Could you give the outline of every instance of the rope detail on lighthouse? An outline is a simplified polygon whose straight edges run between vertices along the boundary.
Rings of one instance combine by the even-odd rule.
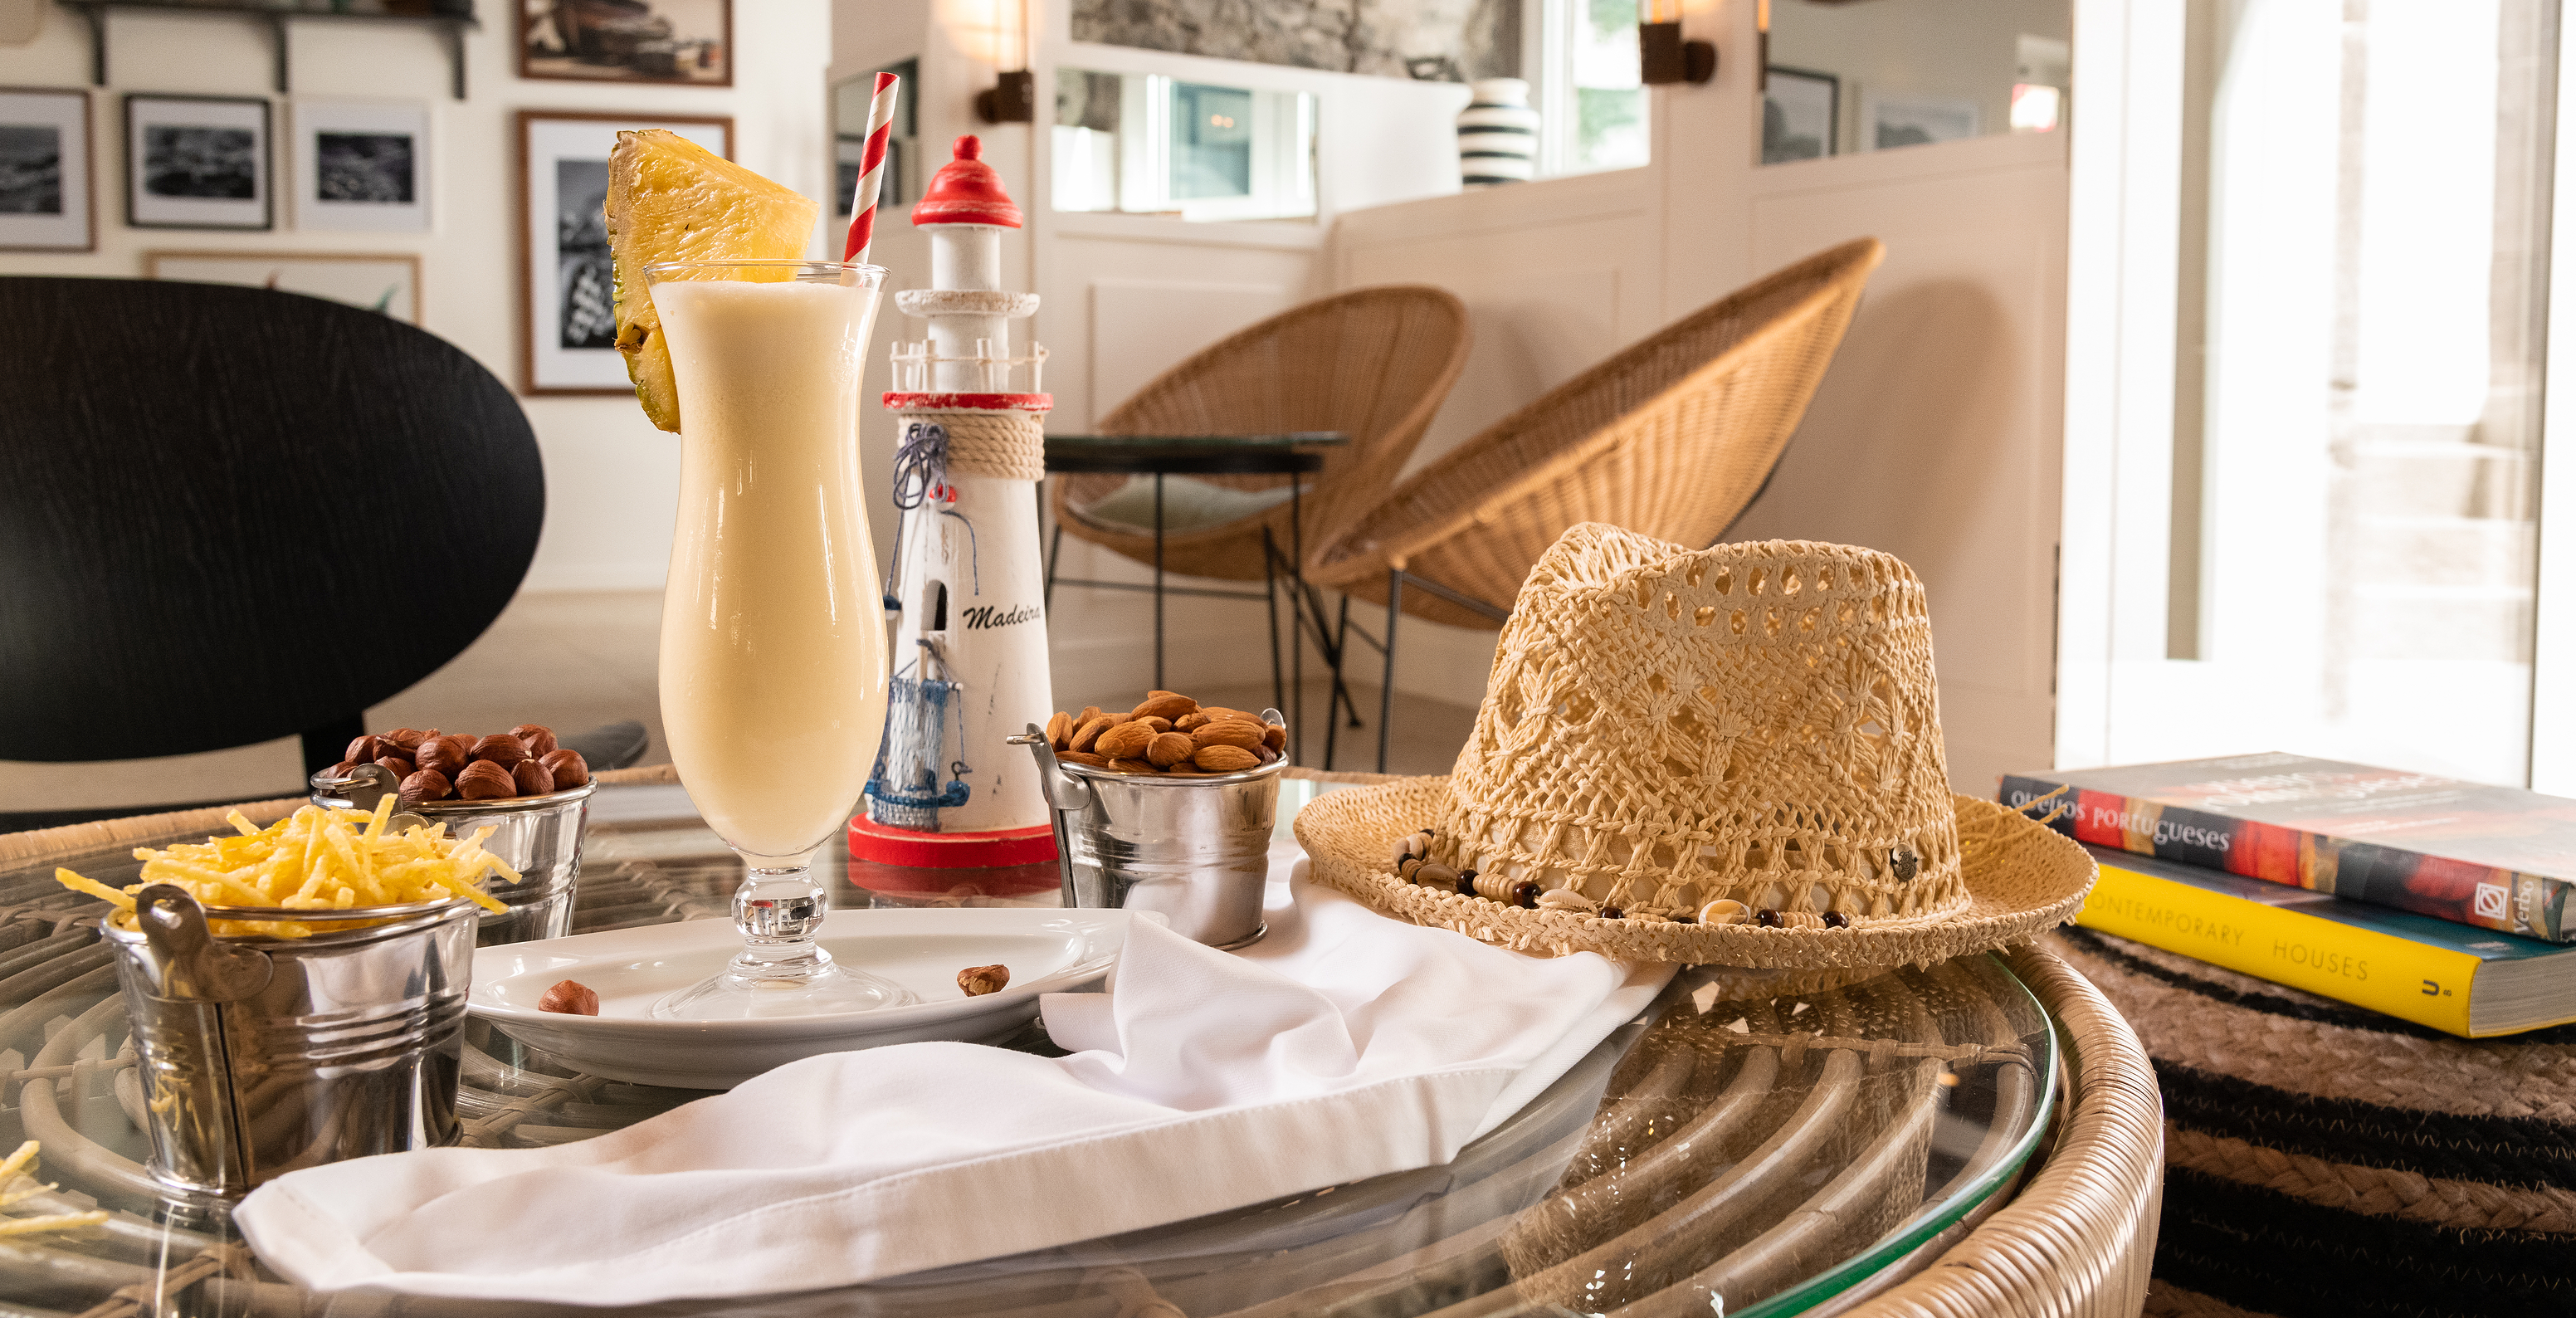
[[[1043,424],[1040,414],[1015,410],[908,412],[906,422],[934,422],[947,434],[945,458],[947,469],[955,474],[988,476],[1006,479],[1037,481],[1045,477]]]

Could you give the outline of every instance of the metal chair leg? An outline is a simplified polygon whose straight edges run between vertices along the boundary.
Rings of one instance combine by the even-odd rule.
[[[1272,661],[1274,698],[1271,707],[1285,712],[1289,707],[1285,697],[1284,673],[1280,648],[1279,621],[1277,615],[1277,570],[1278,557],[1271,531],[1266,522],[1262,528],[1265,575],[1265,602],[1268,615],[1270,655]]]
[[[1390,569],[1388,576],[1388,600],[1383,647],[1384,656],[1376,768],[1376,773],[1387,773],[1392,704],[1396,662],[1396,634],[1401,608],[1401,592],[1405,573],[1399,569]]]

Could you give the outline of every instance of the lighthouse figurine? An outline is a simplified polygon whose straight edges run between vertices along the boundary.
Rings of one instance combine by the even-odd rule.
[[[1053,824],[1030,757],[1007,746],[1003,738],[1048,718],[1053,709],[1035,485],[1044,475],[1043,421],[1052,399],[1040,390],[1043,347],[1012,352],[1013,324],[1035,313],[1038,297],[1001,288],[1000,235],[1023,219],[971,135],[936,173],[911,218],[930,238],[932,288],[899,292],[897,308],[929,322],[928,340],[893,344],[893,390],[882,397],[898,432],[893,495],[899,516],[887,606],[901,612],[890,669],[888,717],[863,816],[850,824],[855,880],[873,888],[976,895],[965,872],[1021,871],[1013,890],[1055,888]],[[909,883],[890,876],[916,870]]]

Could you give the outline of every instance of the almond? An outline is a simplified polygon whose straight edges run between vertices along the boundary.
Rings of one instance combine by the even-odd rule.
[[[1213,716],[1202,709],[1186,715],[1175,721],[1174,730],[1189,732],[1214,720]]]
[[[1175,719],[1193,712],[1199,708],[1198,703],[1190,697],[1169,693],[1161,693],[1149,697],[1134,708],[1130,717],[1141,718],[1156,716]]]
[[[1192,762],[1202,769],[1216,773],[1236,772],[1256,767],[1261,762],[1251,751],[1230,745],[1217,744],[1201,747],[1192,757]]]
[[[1052,748],[1059,751],[1067,749],[1075,726],[1069,714],[1060,711],[1052,714],[1045,726],[1045,734]]]
[[[1275,751],[1283,750],[1286,742],[1286,730],[1282,724],[1264,724],[1265,729],[1263,744]]]
[[[1080,724],[1068,742],[1067,749],[1075,751],[1091,751],[1098,737],[1114,726],[1113,721],[1106,715],[1095,715],[1087,721]]]
[[[1245,711],[1223,707],[1205,707],[1202,711],[1210,716],[1210,721],[1225,721],[1229,720],[1246,721],[1258,724],[1262,722],[1258,715]]]
[[[1072,719],[1073,725],[1077,728],[1100,716],[1103,712],[1099,706],[1090,704],[1074,715]]]
[[[1157,772],[1156,768],[1147,760],[1131,758],[1115,758],[1110,760],[1107,767],[1118,773],[1130,774],[1151,775]]]
[[[1231,746],[1249,751],[1263,744],[1263,733],[1261,725],[1232,720],[1221,720],[1201,727],[1188,734],[1200,750],[1217,745]]]
[[[1158,734],[1151,726],[1139,721],[1129,721],[1112,726],[1099,735],[1091,749],[1096,753],[1115,759],[1142,757],[1149,745]]]
[[[1058,753],[1058,760],[1095,767],[1106,767],[1110,761],[1105,757],[1087,752],[1066,750]]]
[[[1147,748],[1145,757],[1158,767],[1167,768],[1190,758],[1198,748],[1190,734],[1178,732],[1165,732],[1153,737]]]
[[[1158,716],[1150,716],[1132,721],[1151,726],[1158,734],[1173,731],[1172,720]]]

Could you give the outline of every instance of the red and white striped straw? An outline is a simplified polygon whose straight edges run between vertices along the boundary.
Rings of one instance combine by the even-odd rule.
[[[860,171],[852,201],[852,219],[845,248],[844,261],[865,264],[872,239],[885,158],[887,154],[899,80],[896,74],[881,72],[876,74]]]

